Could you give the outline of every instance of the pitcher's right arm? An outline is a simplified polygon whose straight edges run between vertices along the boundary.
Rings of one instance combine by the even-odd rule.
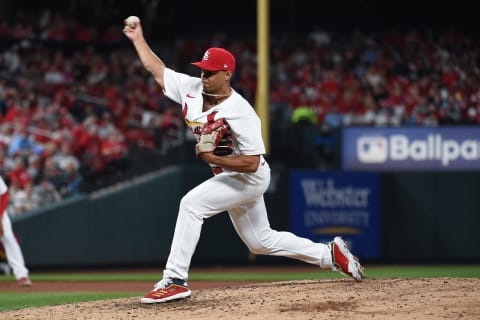
[[[163,61],[152,51],[145,39],[143,34],[143,30],[140,22],[133,26],[127,24],[127,20],[124,21],[125,25],[123,31],[126,36],[131,40],[136,50],[140,60],[145,69],[151,73],[154,77],[155,81],[159,84],[162,89],[164,89],[164,75],[165,65]]]

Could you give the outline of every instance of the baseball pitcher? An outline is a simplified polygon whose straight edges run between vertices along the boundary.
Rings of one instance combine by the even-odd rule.
[[[363,270],[359,262],[350,252],[345,243],[340,237],[335,237],[331,243],[315,243],[308,239],[299,237],[289,232],[280,232],[271,229],[269,223],[263,195],[270,184],[270,168],[264,157],[265,149],[261,133],[261,122],[254,109],[242,96],[231,87],[230,82],[236,67],[235,58],[230,52],[222,48],[210,48],[206,50],[201,60],[192,64],[200,69],[200,78],[177,72],[165,66],[164,62],[151,50],[144,37],[140,20],[129,18],[125,19],[124,33],[132,42],[143,65],[153,76],[167,97],[178,103],[182,108],[185,121],[197,138],[196,155],[212,167],[213,176],[188,192],[181,200],[170,253],[163,274],[163,279],[154,285],[153,290],[141,299],[141,303],[156,303],[189,297],[191,293],[187,283],[190,263],[199,239],[204,220],[222,212],[227,211],[237,233],[253,254],[284,256],[300,260],[326,268],[342,271],[360,282],[363,277]]]

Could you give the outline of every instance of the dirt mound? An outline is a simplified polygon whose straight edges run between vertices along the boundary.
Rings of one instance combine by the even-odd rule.
[[[36,308],[30,308],[14,311],[0,312],[0,319],[34,319],[38,320],[81,319],[176,319],[256,319],[261,320],[276,319],[383,319],[480,319],[480,279],[437,278],[403,279],[367,279],[360,284],[348,279],[276,282],[195,290],[189,299],[153,305],[142,305],[139,301],[140,297],[91,302]]]

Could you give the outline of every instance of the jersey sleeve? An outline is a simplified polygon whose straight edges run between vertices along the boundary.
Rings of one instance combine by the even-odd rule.
[[[190,92],[194,86],[201,82],[199,78],[192,77],[186,74],[176,72],[173,70],[165,67],[164,74],[164,93],[167,97],[176,102],[182,105],[182,100],[186,93]]]

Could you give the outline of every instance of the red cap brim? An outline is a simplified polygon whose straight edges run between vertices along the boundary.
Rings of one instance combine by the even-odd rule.
[[[208,63],[204,63],[204,61],[200,61],[202,62],[194,62],[190,64],[194,65],[199,68],[203,70],[210,71],[219,71],[219,69],[213,68],[214,67],[208,65]]]

